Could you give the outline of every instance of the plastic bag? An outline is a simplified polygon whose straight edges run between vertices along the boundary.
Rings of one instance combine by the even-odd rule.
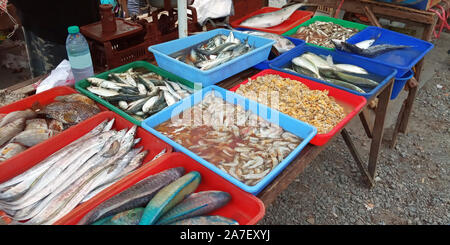
[[[36,94],[58,86],[72,86],[75,84],[75,80],[72,72],[70,64],[68,60],[64,59],[56,68],[51,71],[50,75],[46,78],[37,86],[36,90]]]
[[[200,25],[203,25],[203,22],[208,18],[214,19],[217,18],[225,17],[231,15],[233,10],[233,4],[232,0],[195,0],[192,6],[195,7],[197,14],[197,19]]]

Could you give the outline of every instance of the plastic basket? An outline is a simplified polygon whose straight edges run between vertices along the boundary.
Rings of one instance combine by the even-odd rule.
[[[214,85],[203,89],[202,90],[179,102],[168,110],[152,118],[146,119],[142,124],[143,127],[173,146],[177,150],[186,154],[229,181],[244,190],[255,195],[257,194],[277,176],[300,152],[317,133],[317,129],[310,125],[288,116],[261,104],[257,103],[239,95]],[[302,138],[302,142],[281,162],[259,182],[253,186],[248,186],[197,155],[153,128],[188,109],[202,101],[204,96],[211,91],[222,98],[229,103],[242,105],[245,110],[249,110],[270,122],[279,125],[285,130],[294,134]]]
[[[186,173],[193,171],[198,171],[201,175],[201,181],[199,186],[194,192],[212,190],[216,190],[228,192],[231,196],[231,201],[223,207],[209,214],[210,215],[219,215],[236,220],[242,225],[253,225],[263,218],[265,211],[264,205],[260,199],[243,191],[186,155],[181,153],[172,153],[155,160],[154,164],[146,166],[131,174],[127,178],[120,181],[111,186],[103,192],[75,209],[72,213],[59,220],[56,224],[74,225],[91,210],[103,202],[123,191],[145,178],[149,176],[171,168],[180,167],[184,167]]]
[[[278,60],[271,63],[270,66],[272,69],[291,74],[297,76],[309,79],[315,81],[358,95],[362,96],[369,100],[395,76],[396,70],[391,67],[368,60],[362,59],[358,56],[351,56],[343,53],[317,47],[309,46],[310,45],[305,45],[291,52],[286,56]],[[328,82],[316,78],[310,77],[305,75],[284,70],[283,68],[290,65],[292,59],[301,55],[306,52],[310,52],[314,53],[318,55],[324,55],[326,56],[331,55],[335,63],[340,63],[351,64],[356,65],[365,69],[370,73],[382,78],[382,81],[376,87],[366,91],[366,93],[361,93],[347,88],[332,84]]]
[[[256,28],[245,26],[240,25],[243,21],[247,19],[256,15],[277,11],[282,8],[268,7],[264,7],[245,16],[230,23],[233,28],[243,28],[250,29],[267,32],[278,34],[280,35],[302,23],[310,19],[314,14],[314,12],[297,10],[286,20],[282,23],[276,26],[265,28]]]
[[[3,182],[20,174],[42,161],[52,154],[61,149],[90,131],[106,119],[110,120],[114,118],[115,120],[113,129],[119,130],[125,128],[131,128],[133,124],[114,113],[109,111],[105,111],[69,129],[47,141],[41,144],[39,148],[35,148],[25,154],[22,154],[15,159],[10,165],[0,168],[0,182]],[[149,161],[164,149],[169,153],[173,151],[172,147],[163,141],[142,128],[138,127],[135,137],[142,139],[134,148],[143,146],[143,151],[147,150],[149,152],[143,160],[144,164]],[[102,193],[109,189],[105,189]]]
[[[197,88],[197,86],[191,82],[168,72],[164,70],[145,61],[136,61],[131,63],[130,63],[102,73],[95,76],[96,77],[104,79],[108,79],[108,74],[113,73],[121,73],[126,71],[131,68],[144,68],[152,72],[154,72],[172,81],[180,83],[187,86],[191,88]],[[86,79],[78,81],[75,85],[75,88],[82,93],[120,115],[131,122],[137,125],[141,126],[141,121],[131,116],[122,110],[96,95],[86,89],[90,84]]]
[[[298,81],[304,84],[309,88],[313,90],[329,90],[329,96],[334,98],[338,104],[350,108],[347,114],[344,119],[335,126],[332,130],[327,133],[321,134],[317,134],[309,143],[316,145],[324,145],[337,133],[353,118],[360,112],[367,102],[364,97],[349,93],[345,91],[310,80],[282,72],[269,69],[262,71],[250,78],[254,80],[258,77],[270,74],[276,75]],[[248,80],[247,80],[230,89],[230,91],[234,92],[242,85],[248,83]]]
[[[361,57],[362,59],[369,60],[395,68],[397,71],[397,77],[401,77],[415,66],[434,46],[432,43],[403,34],[382,28],[372,26],[367,28],[348,39],[347,42],[353,44],[376,37],[381,33],[381,36],[377,39],[373,45],[383,44],[400,45],[407,45],[413,47],[391,51],[372,58],[361,56],[354,54],[346,53],[342,51],[338,51],[349,55]]]
[[[296,33],[299,28],[303,26],[307,26],[317,21],[327,22],[331,22],[342,26],[346,28],[352,28],[357,29],[361,31],[367,27],[367,25],[357,23],[340,19],[338,19],[326,16],[315,16],[305,22],[282,34],[284,36],[290,36]],[[326,49],[332,50],[333,49],[329,48],[309,43],[306,44],[309,45]]]
[[[240,72],[260,63],[267,60],[271,48],[275,41],[261,37],[253,36],[236,31],[232,31],[234,36],[244,42],[248,38],[248,43],[256,48],[249,52],[213,68],[209,70],[204,71],[171,57],[169,55],[181,50],[188,48],[201,43],[219,34],[223,34],[228,36],[231,31],[224,29],[217,29],[210,31],[192,36],[171,41],[149,47],[149,51],[153,53],[159,66],[166,70],[186,79],[197,83],[201,83],[204,87],[217,83]]]

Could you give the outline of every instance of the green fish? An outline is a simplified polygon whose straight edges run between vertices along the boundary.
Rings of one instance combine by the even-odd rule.
[[[196,171],[192,171],[163,188],[157,193],[147,205],[145,209],[144,213],[138,225],[149,225],[153,224],[163,215],[169,210],[179,203],[188,195],[195,191],[199,184],[201,179],[200,173]]]

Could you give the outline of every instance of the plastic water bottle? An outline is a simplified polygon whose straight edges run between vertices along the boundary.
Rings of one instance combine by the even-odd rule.
[[[94,74],[92,61],[90,53],[89,46],[85,38],[80,32],[78,26],[71,26],[67,28],[69,34],[66,40],[66,48],[71,67],[75,80],[76,81],[82,80],[89,77],[92,77]]]

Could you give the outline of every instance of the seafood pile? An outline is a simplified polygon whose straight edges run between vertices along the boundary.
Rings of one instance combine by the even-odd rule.
[[[86,80],[91,84],[86,89],[123,110],[131,116],[141,121],[186,97],[193,93],[193,90],[179,83],[174,82],[164,78],[156,73],[150,72],[144,73],[136,71],[132,68],[123,73],[109,73],[109,80],[93,77]]]
[[[31,168],[17,176],[0,184],[0,209],[7,213],[14,220],[11,224],[51,224],[66,215],[79,204],[86,201],[141,166],[148,151],[142,151],[142,147],[133,148],[141,139],[135,137],[137,125],[129,129],[113,130],[114,120],[105,120],[89,132],[75,141],[59,150]],[[155,158],[166,152],[162,151]]]
[[[6,114],[0,114],[0,162],[4,161],[24,151],[29,148],[46,140],[61,132],[69,127],[78,123],[100,112],[95,102],[80,94],[70,94],[72,95],[59,96],[55,98],[55,102],[51,103],[46,106],[42,106],[38,102],[33,105],[32,109],[28,109],[21,111],[16,111]]]
[[[343,107],[338,104],[333,97],[328,96],[328,91],[314,90],[309,89],[306,85],[298,81],[276,75],[269,74],[269,75],[260,76],[253,80],[249,78],[248,83],[241,85],[235,92],[250,99],[266,105],[279,111],[311,125],[317,128],[319,134],[329,133],[346,115]]]
[[[371,58],[391,51],[401,49],[410,48],[413,46],[403,45],[397,45],[385,44],[373,45],[376,40],[381,36],[381,32],[377,37],[370,39],[365,40],[355,44],[348,43],[344,40],[331,40],[337,50],[352,53]]]
[[[329,48],[334,48],[334,44],[331,40],[333,39],[345,41],[349,38],[360,31],[358,29],[350,28],[346,28],[332,22],[315,21],[315,22],[307,26],[303,26],[299,28],[295,34],[290,36],[299,39],[305,40],[305,42]]]
[[[78,223],[78,225],[88,224],[97,225],[224,225],[239,224],[235,221],[228,218],[216,215],[212,216],[206,215],[224,206],[232,199],[229,193],[221,191],[202,191],[194,193],[201,181],[201,176],[199,172],[195,171],[184,174],[185,171],[183,167],[178,167],[166,170],[148,177],[142,180],[129,188],[105,201],[85,215]]]
[[[189,65],[197,68],[201,70],[209,70],[255,49],[248,42],[248,38],[244,43],[239,39],[234,37],[233,31],[228,36],[221,34],[217,35],[202,43],[194,47],[182,50],[174,53],[169,56],[174,58]]]
[[[340,86],[362,93],[368,92],[380,84],[369,77],[374,76],[373,74],[369,74],[365,69],[355,65],[349,64],[334,64],[331,54],[324,58],[311,52],[307,52],[291,60],[291,67],[284,68],[285,70],[324,80],[332,84]]]
[[[175,117],[159,125],[155,129],[232,176],[238,180],[250,186],[256,184],[262,179],[300,144],[301,139],[295,135],[285,131],[280,127],[263,119],[250,111],[245,111],[242,106],[228,103],[216,95],[213,91],[205,95],[203,101],[184,112],[179,118]]]

